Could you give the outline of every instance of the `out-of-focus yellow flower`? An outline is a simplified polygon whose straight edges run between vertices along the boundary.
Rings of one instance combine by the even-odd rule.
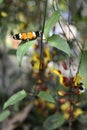
[[[3,17],[7,17],[7,13],[3,11],[1,13],[2,18]]]
[[[39,70],[39,66],[40,64],[39,59],[36,63],[35,61],[34,67],[33,65],[34,70]]]
[[[44,58],[43,56],[43,61],[42,62],[44,63],[40,64],[40,59],[41,61],[40,56],[40,54],[38,50],[37,51],[38,47],[39,46],[34,45],[31,47],[33,47],[35,51],[34,51],[33,55],[30,60],[32,64],[33,69],[35,70],[39,70],[41,68],[42,69],[46,69],[43,67],[46,67],[51,58],[50,51],[49,52],[49,47],[45,47],[43,54]]]
[[[37,106],[38,106],[40,102],[39,99],[38,100],[34,100],[34,105]]]
[[[32,57],[31,56],[31,61],[38,61],[39,59],[39,54],[36,52],[35,51]]]
[[[61,110],[63,111],[64,115],[65,118],[68,119],[70,115],[68,114],[70,113],[66,111],[70,109],[70,103],[68,101],[66,102],[62,105],[61,106]]]
[[[61,96],[63,96],[63,93],[60,91],[58,91],[58,94]]]
[[[32,66],[34,70],[39,70],[40,62],[39,56],[35,51],[33,55],[31,58],[31,62],[33,65]]]
[[[64,85],[63,82],[63,75],[57,70],[52,69],[51,71],[59,77],[60,84]]]
[[[83,112],[80,108],[78,108],[74,111],[73,115],[74,113],[74,118],[76,118],[80,115],[84,113]]]
[[[74,107],[69,105],[71,104],[69,102],[65,102],[62,106],[61,104],[61,109],[63,112],[66,119],[68,119],[70,117],[70,113],[72,113],[73,117],[73,118],[77,118],[79,115],[83,114],[83,111],[79,108],[72,108]]]
[[[40,79],[38,79],[38,83],[42,83],[43,81]]]
[[[74,84],[76,87],[79,83],[80,84],[83,79],[78,73],[74,78]]]
[[[45,47],[44,54],[44,63],[45,65],[50,61],[51,57],[49,49],[49,47]]]
[[[24,14],[20,12],[17,14],[19,19],[21,20],[19,21],[22,21],[26,22],[26,18]]]
[[[62,111],[66,111],[68,107],[69,108],[70,107],[70,103],[68,102],[64,103],[62,106],[61,104],[61,109]]]
[[[53,109],[55,108],[55,104],[47,102],[47,104],[46,104],[48,108]]]
[[[67,119],[69,119],[69,113],[64,112],[64,117]]]
[[[62,96],[66,95],[66,92],[63,90],[59,90],[61,91],[58,91],[58,93],[61,97]]]

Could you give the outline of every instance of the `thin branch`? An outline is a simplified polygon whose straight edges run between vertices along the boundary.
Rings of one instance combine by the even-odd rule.
[[[70,27],[69,24],[66,23],[65,20],[61,14],[60,14],[62,19],[63,19],[69,30],[73,37],[77,43],[78,46],[81,52],[82,49],[79,43],[80,41],[77,40]],[[70,0],[67,1],[67,6],[69,6],[69,13],[70,11],[70,7],[69,3],[70,5]],[[66,39],[67,39],[66,35],[65,35],[63,27],[61,28],[63,32]],[[57,10],[61,11],[60,10],[60,9],[58,5],[56,5]],[[70,24],[70,12],[69,15],[68,21]],[[52,7],[55,9],[55,6]],[[56,2],[56,4],[57,4],[57,3]],[[60,27],[61,27],[61,26],[60,25]],[[68,38],[68,40],[69,40],[69,39]]]
[[[41,39],[40,50],[40,60],[39,73],[41,72],[42,67],[43,55],[43,36],[45,23],[46,18],[47,6],[47,0],[45,2],[45,7],[44,16],[42,29],[41,35]]]
[[[67,43],[70,40],[67,37],[64,29],[63,29],[63,27],[61,23],[60,20],[58,22],[60,27],[61,27],[61,29],[66,40],[67,40]],[[55,11],[56,9],[60,11],[59,6],[58,6],[58,3],[55,3],[56,2],[55,0],[53,1],[53,4],[55,4],[56,5],[56,7],[53,5],[53,8]],[[72,31],[67,23],[66,24],[70,32],[73,36],[76,42],[79,42],[76,40],[76,37],[74,35]],[[81,51],[81,48],[80,46],[79,43],[78,43],[78,45]],[[64,20],[63,16],[61,15],[62,19],[64,20],[64,22],[66,21]],[[74,51],[74,48],[73,50],[75,54],[77,56],[76,52]],[[55,9],[55,8],[57,8]]]

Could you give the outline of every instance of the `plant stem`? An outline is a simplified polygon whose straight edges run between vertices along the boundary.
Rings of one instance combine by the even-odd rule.
[[[40,74],[42,70],[42,66],[43,56],[43,36],[45,23],[46,18],[47,6],[47,0],[45,2],[45,8],[44,15],[43,24],[42,28],[41,37],[40,50],[40,60],[39,73]]]

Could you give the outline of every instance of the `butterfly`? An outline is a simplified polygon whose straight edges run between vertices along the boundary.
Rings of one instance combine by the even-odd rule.
[[[28,41],[34,40],[41,36],[41,31],[34,31],[36,32],[32,32],[24,33],[26,32],[22,33],[14,34],[13,37],[13,39],[18,40],[24,40],[22,41],[30,40]]]

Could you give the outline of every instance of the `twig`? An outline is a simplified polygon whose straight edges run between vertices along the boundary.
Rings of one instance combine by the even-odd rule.
[[[44,15],[43,24],[42,28],[41,37],[40,50],[40,60],[39,71],[39,75],[41,73],[42,67],[43,55],[43,36],[45,23],[46,16],[47,6],[47,0],[45,2],[45,8]]]

